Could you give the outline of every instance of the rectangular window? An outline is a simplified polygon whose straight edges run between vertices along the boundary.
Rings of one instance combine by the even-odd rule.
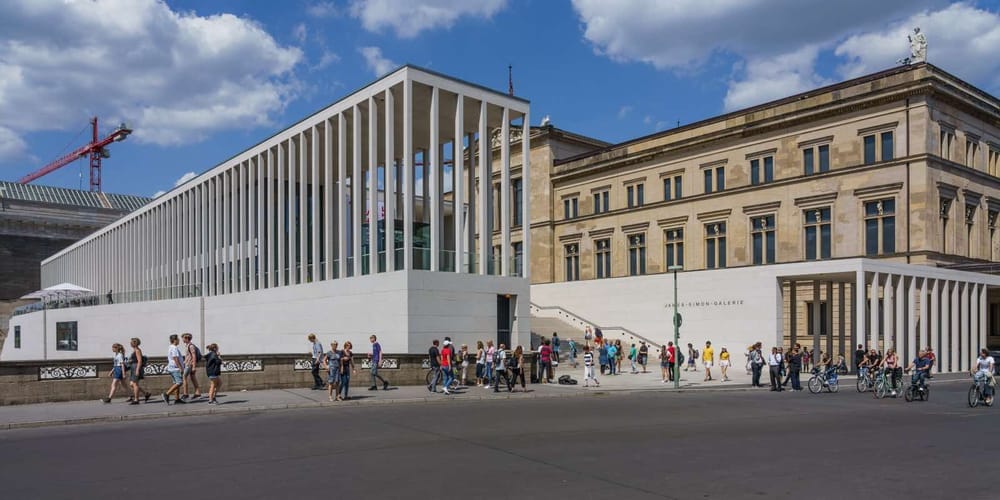
[[[704,173],[704,193],[711,193],[713,190],[713,173],[712,169],[705,169],[703,173]]]
[[[726,268],[726,222],[717,222],[705,225],[706,249],[706,269]]]
[[[594,213],[597,214],[608,212],[609,208],[609,191],[602,191],[594,194]]]
[[[573,197],[564,199],[564,219],[570,219],[578,217],[578,197]]]
[[[672,179],[668,177],[663,179],[663,197],[664,201],[670,201],[672,198]]]
[[[978,142],[968,139],[966,141],[966,167],[974,168],[976,164],[976,158],[978,151]]]
[[[682,177],[677,175],[674,179],[674,199],[681,199],[683,195],[682,192]]]
[[[895,254],[895,200],[890,198],[881,200],[872,201],[864,203],[865,215],[865,243],[866,255]]]
[[[973,257],[973,244],[975,224],[975,217],[977,209],[977,206],[973,204],[966,204],[965,211],[965,220],[967,236],[966,241],[965,255],[969,257]]]
[[[875,163],[876,159],[876,139],[874,135],[870,135],[863,138],[864,160],[864,164],[871,164]]]
[[[812,175],[814,172],[814,148],[807,148],[803,150],[803,165],[804,175]]]
[[[822,145],[817,147],[819,159],[819,172],[828,172],[830,168],[829,153],[829,145]]]
[[[948,129],[942,128],[940,132],[939,151],[939,155],[946,160],[951,160],[951,153],[954,140],[954,131]]]
[[[750,169],[751,185],[756,185],[760,183],[760,163],[759,159],[753,159],[750,163]]]
[[[523,276],[523,246],[522,242],[515,242],[511,244],[513,256],[514,256],[513,275],[518,277]]]
[[[683,228],[677,228],[665,231],[666,270],[673,266],[684,266],[683,234]]]
[[[725,188],[725,171],[724,167],[718,167],[715,169],[716,183],[716,191],[723,191]]]
[[[770,264],[775,262],[775,215],[764,215],[751,218],[751,234],[753,254],[753,264],[757,265],[764,264]]]
[[[811,147],[803,149],[803,165],[804,175],[812,175],[816,173],[821,173],[829,171],[829,145],[821,145],[814,148]]]
[[[827,335],[827,302],[820,302],[819,307],[819,313],[820,335],[823,336]],[[811,301],[806,303],[807,309],[807,335],[811,336],[814,335],[814,309],[815,303]]]
[[[640,184],[631,185],[626,187],[627,195],[627,207],[630,208],[642,206],[644,202],[644,185],[640,183]]]
[[[516,178],[511,180],[512,190],[511,211],[512,209],[512,225],[521,225],[523,217],[523,184],[521,178]]]
[[[14,327],[14,349],[21,349],[21,327],[18,325]]]
[[[576,281],[580,279],[579,254],[579,247],[578,243],[573,243],[564,246],[565,258],[565,281]]]
[[[56,351],[78,351],[78,342],[77,321],[71,321],[69,322],[56,322]]]
[[[804,210],[805,254],[806,260],[810,260],[827,259],[831,258],[831,207]]]
[[[629,276],[636,276],[646,274],[646,257],[645,234],[635,234],[629,236]]]
[[[950,217],[950,213],[952,204],[952,200],[947,198],[940,198],[939,203],[939,208],[941,223],[941,249],[942,253],[948,253],[948,228]]]
[[[636,186],[637,206],[644,206],[644,184],[638,184]]]
[[[627,186],[626,191],[627,189],[627,207],[629,208],[633,208],[634,204],[634,186]]]
[[[881,161],[891,161],[894,157],[893,134],[894,132],[889,131],[880,133]]]
[[[596,249],[595,256],[596,260],[595,265],[597,278],[607,278],[611,277],[611,239],[602,239],[596,241]]]

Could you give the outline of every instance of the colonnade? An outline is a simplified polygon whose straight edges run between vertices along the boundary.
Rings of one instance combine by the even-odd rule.
[[[101,293],[108,291],[198,289],[198,293],[211,296],[399,270],[421,270],[511,276],[511,127],[521,127],[522,187],[529,192],[530,146],[528,102],[407,65],[160,197],[153,202],[43,262],[43,285],[70,281]],[[491,185],[477,186],[477,179],[493,179],[493,149],[490,138],[499,131],[501,261],[495,269],[490,264],[494,217]],[[529,261],[529,195],[521,197],[523,261]]]

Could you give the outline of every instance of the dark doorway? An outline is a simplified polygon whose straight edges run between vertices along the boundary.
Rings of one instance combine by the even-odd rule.
[[[497,345],[503,344],[509,348],[511,347],[511,332],[513,323],[512,308],[511,306],[513,298],[511,295],[497,295]]]

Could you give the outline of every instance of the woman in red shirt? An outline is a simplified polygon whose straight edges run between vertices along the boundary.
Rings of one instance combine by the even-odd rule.
[[[541,380],[542,383],[551,383],[552,375],[552,351],[549,340],[545,340],[543,345],[540,350]]]

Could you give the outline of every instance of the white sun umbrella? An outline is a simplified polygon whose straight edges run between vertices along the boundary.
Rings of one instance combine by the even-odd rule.
[[[61,283],[29,294],[20,298],[25,299],[37,299],[46,300],[54,298],[58,298],[73,297],[93,293],[93,291],[84,287],[70,283]]]

